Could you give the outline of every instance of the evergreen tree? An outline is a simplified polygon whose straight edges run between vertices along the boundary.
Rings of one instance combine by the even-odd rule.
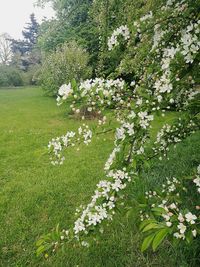
[[[39,25],[37,22],[34,14],[30,14],[30,21],[27,25],[22,32],[23,38],[24,39],[20,40],[11,39],[11,48],[14,55],[13,60],[13,65],[17,64],[17,68],[18,67],[24,70],[27,70],[30,65],[39,63],[40,59],[40,54],[36,46],[39,30]],[[17,58],[19,60],[14,60]]]

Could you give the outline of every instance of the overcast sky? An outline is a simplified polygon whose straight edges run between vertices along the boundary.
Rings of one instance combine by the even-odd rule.
[[[5,32],[11,35],[11,37],[16,38],[14,39],[20,38],[22,37],[21,32],[27,21],[28,22],[29,21],[29,17],[31,13],[35,13],[38,22],[41,22],[43,17],[51,18],[54,14],[54,13],[50,6],[48,6],[43,9],[36,7],[35,8],[33,4],[37,1],[35,0],[0,0],[0,34]]]

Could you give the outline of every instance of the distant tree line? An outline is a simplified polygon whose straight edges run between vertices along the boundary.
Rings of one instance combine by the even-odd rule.
[[[119,67],[121,60],[127,53],[122,44],[113,52],[109,53],[107,45],[107,41],[113,30],[120,25],[130,25],[135,17],[137,18],[149,10],[154,10],[160,2],[164,2],[164,0],[134,0],[55,0],[38,0],[37,4],[44,7],[47,3],[51,4],[55,12],[55,18],[48,20],[46,19],[39,25],[33,13],[30,16],[30,20],[22,32],[23,38],[20,40],[16,40],[9,37],[3,38],[9,43],[9,53],[8,59],[4,60],[0,59],[0,86],[10,85],[37,84],[41,84],[48,94],[54,95],[59,86],[64,82],[68,82],[71,78],[72,74],[80,79],[84,78],[92,78],[96,76],[115,78],[122,77],[126,80],[131,80],[134,70],[134,66],[129,65],[130,69],[126,74],[119,71]],[[76,53],[76,49],[83,54],[85,59],[84,66],[82,61],[78,62],[77,59],[73,58],[72,53]],[[10,74],[13,75],[13,71],[19,80],[14,84],[10,83]],[[5,83],[5,73],[9,73],[7,81]],[[128,53],[130,54],[134,53],[134,48]],[[82,73],[78,68],[82,66]],[[65,78],[58,79],[62,76]],[[56,58],[55,63],[53,58]],[[51,58],[51,65],[49,63]]]
[[[34,76],[41,63],[41,53],[39,48],[37,45],[37,41],[39,33],[39,25],[37,22],[34,14],[30,14],[30,22],[27,23],[27,25],[22,32],[23,40],[16,40],[11,38],[7,33],[0,35],[0,86],[21,86],[27,84],[35,84]]]

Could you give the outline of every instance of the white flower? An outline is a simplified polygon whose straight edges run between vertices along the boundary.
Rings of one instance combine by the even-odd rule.
[[[194,179],[193,181],[199,188],[200,186],[200,177],[198,177]]]
[[[187,228],[186,227],[183,223],[181,223],[177,226],[180,231],[181,234],[184,234]]]
[[[125,131],[123,127],[119,128],[117,128],[116,133],[116,140],[124,140],[125,138]]]
[[[149,13],[140,18],[141,23],[142,22],[147,20],[151,18],[152,18],[153,15],[151,10]]]
[[[158,95],[157,98],[159,103],[162,102],[163,97],[160,95]]]
[[[137,116],[136,115],[134,111],[130,111],[132,112],[128,115],[128,118],[133,119]]]
[[[79,233],[80,231],[84,231],[85,230],[85,226],[81,219],[80,218],[75,222],[74,229],[75,234]]]
[[[162,215],[165,220],[168,221],[170,220],[170,216],[166,214],[164,214]]]
[[[130,86],[134,87],[132,86],[135,86],[136,82],[133,80],[130,85]]]
[[[185,215],[186,221],[190,223],[191,224],[195,224],[195,220],[197,219],[196,215],[195,215],[190,212],[186,214]]]
[[[64,84],[59,88],[58,93],[61,98],[62,96],[63,101],[64,99],[65,101],[70,94],[71,93],[72,93],[71,83],[67,84],[69,85]]]
[[[192,230],[192,234],[195,238],[197,236],[197,232],[194,228],[194,230]]]
[[[130,38],[130,32],[127,26],[128,25],[123,25],[121,26],[115,30],[114,31],[112,34],[112,35],[108,40],[108,49],[111,50],[117,45],[120,43],[118,41],[117,38],[120,34],[121,35],[123,36],[125,40],[131,39]]]
[[[172,203],[170,206],[171,209],[176,209],[178,207],[174,204],[176,203]]]
[[[180,212],[178,218],[178,219],[180,222],[184,222],[184,218],[182,214]]]
[[[81,245],[85,247],[89,247],[89,243],[85,241],[83,241],[82,240]]]
[[[69,230],[66,230],[65,233],[68,237],[69,234]]]
[[[136,105],[140,106],[141,104],[142,106],[142,102],[143,102],[141,98],[140,98],[136,101]]]
[[[166,225],[169,227],[171,227],[172,223],[168,221],[167,223],[166,221]]]
[[[178,239],[182,239],[180,238],[185,239],[185,235],[184,234],[180,234],[177,232],[173,234],[175,238],[176,237]]]

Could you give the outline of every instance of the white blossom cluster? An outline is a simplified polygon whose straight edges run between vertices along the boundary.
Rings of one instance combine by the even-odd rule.
[[[59,89],[58,92],[57,101],[57,105],[61,105],[62,103],[62,101],[66,100],[73,91],[72,88],[71,83],[67,84],[63,84]]]
[[[161,7],[161,10],[165,11],[167,10],[171,10],[173,8],[175,9],[176,7],[176,9],[182,6],[185,2],[185,0],[182,0],[176,3],[176,1],[174,0],[167,0],[166,4],[165,5]]]
[[[140,18],[140,21],[143,22],[153,17],[153,14],[151,10],[150,12]]]
[[[139,123],[141,127],[145,129],[150,126],[150,122],[153,121],[154,117],[153,115],[149,115],[147,111],[142,111],[138,113],[138,115],[140,119]]]
[[[71,132],[67,132],[66,135],[62,135],[64,136],[54,138],[49,142],[48,147],[49,150],[53,155],[50,157],[52,165],[62,165],[65,159],[65,158],[62,154],[63,147],[68,147],[69,145],[73,146],[76,145],[72,141],[76,134],[75,132],[69,131]]]
[[[87,145],[91,142],[92,136],[92,131],[90,130],[88,125],[83,124],[83,127],[79,127],[78,132],[79,136],[82,136],[83,138],[83,143]],[[79,138],[78,141],[80,140]]]
[[[166,93],[170,93],[172,91],[173,87],[170,77],[171,77],[171,71],[169,67],[170,67],[171,60],[173,59],[178,50],[177,48],[172,47],[170,48],[165,48],[163,51],[163,57],[161,61],[161,68],[163,73],[162,74],[156,81],[154,85],[155,90],[155,94],[157,97],[158,102],[161,102],[163,98],[162,95],[162,94]]]
[[[160,25],[158,24],[157,23],[154,27],[154,31],[153,42],[152,50],[156,49],[159,45],[162,39],[167,32],[166,30],[162,30]]]
[[[120,147],[118,146],[114,148],[111,154],[110,154],[108,159],[105,164],[104,169],[106,171],[108,171],[111,167],[116,157],[116,155],[119,151],[120,153]]]
[[[65,158],[66,157],[62,156],[63,150],[70,146],[74,147],[76,143],[80,143],[82,142],[87,145],[91,142],[92,136],[92,131],[90,130],[88,125],[83,124],[83,126],[78,128],[78,133],[71,131],[68,132],[64,135],[63,136],[54,138],[49,142],[48,147],[51,157],[50,157],[52,165],[62,165],[65,159]]]
[[[127,181],[130,181],[131,179],[128,173],[124,170],[110,171],[107,175],[108,180],[101,180],[97,186],[97,189],[92,197],[92,201],[88,204],[86,208],[83,209],[79,218],[75,222],[73,230],[74,230],[75,236],[81,232],[87,233],[90,226],[95,226],[101,222],[106,219],[111,220],[114,213],[113,208],[115,207],[117,198],[115,196],[115,192],[125,189]]]
[[[116,133],[115,138],[116,136],[116,141],[121,140],[123,141],[125,138],[127,133],[129,137],[130,136],[133,136],[134,134],[134,123],[129,123],[125,122],[127,123],[123,123],[121,127],[116,129]]]
[[[190,23],[185,30],[183,30],[181,38],[181,53],[184,57],[186,63],[192,63],[194,60],[195,56],[198,52],[200,48],[200,40],[199,36],[200,30],[200,20],[198,20],[197,23]]]
[[[189,26],[187,26],[185,30],[182,31],[180,39],[180,43],[179,43],[174,46],[169,47],[162,49],[162,53],[161,66],[162,74],[156,81],[154,85],[155,91],[156,97],[157,95],[158,102],[161,102],[163,98],[162,95],[164,93],[169,93],[172,91],[173,87],[172,80],[173,78],[172,73],[170,69],[170,65],[173,60],[178,52],[179,52],[183,55],[184,59],[187,64],[193,62],[196,55],[199,50],[200,46],[199,34],[200,30],[199,23],[200,25],[200,19],[197,23],[193,23],[191,22]],[[177,82],[180,79],[176,79]],[[159,39],[158,44],[160,41]],[[154,44],[153,47],[151,48],[154,48]]]
[[[130,32],[127,26],[128,25],[123,25],[121,26],[115,30],[114,31],[111,36],[108,40],[108,49],[111,50],[116,46],[119,45],[118,38],[119,35],[123,36],[124,40],[126,40],[130,39]]]
[[[154,112],[159,110],[161,105],[163,109],[169,109],[171,104],[175,102],[177,84],[181,79],[178,75],[179,70],[173,70],[171,66],[177,55],[182,55],[183,59],[186,64],[192,64],[196,57],[199,46],[198,36],[199,32],[199,22],[190,22],[188,26],[178,30],[177,37],[169,43],[165,44],[164,38],[170,31],[171,24],[169,23],[168,27],[161,27],[162,23],[158,21],[155,26],[154,31],[154,35],[150,42],[149,54],[157,55],[156,70],[152,67],[152,71],[147,78],[148,69],[144,67],[139,78],[133,77],[131,85],[135,88],[129,88],[123,79],[119,79],[114,80],[97,78],[81,82],[75,93],[72,89],[71,84],[62,86],[59,90],[57,103],[61,103],[72,94],[73,101],[70,108],[76,113],[80,113],[80,101],[86,105],[88,112],[96,111],[100,112],[106,107],[114,107],[119,124],[116,128],[114,146],[113,150],[104,166],[107,179],[99,182],[90,203],[79,211],[79,217],[75,222],[72,230],[74,235],[78,238],[88,234],[91,227],[95,226],[106,220],[111,220],[115,212],[115,208],[120,198],[118,193],[122,191],[137,173],[137,162],[142,158],[149,159],[158,155],[162,160],[162,155],[166,156],[170,145],[178,143],[199,128],[192,119],[184,120],[180,119],[171,125],[166,124],[159,131],[153,147],[148,155],[146,148],[150,134],[151,123],[154,118]],[[182,211],[177,200],[168,199],[171,194],[178,198],[180,193],[177,189],[182,184],[175,178],[163,185],[162,194],[165,194],[165,199],[155,191],[146,192],[146,199],[152,201],[152,209],[156,204],[156,199],[160,200],[159,207],[164,209],[163,219],[165,227],[174,227],[174,236],[180,239],[184,239],[188,231],[191,231],[192,235],[196,237],[196,222],[200,219],[192,210]],[[52,160],[52,164],[62,164],[64,158],[61,154],[63,147],[74,146],[76,142],[83,141],[86,145],[91,141],[92,133],[85,125],[85,128],[79,128],[78,133],[73,132],[69,132],[64,136],[53,139],[49,144],[49,148],[53,153],[57,160]],[[130,32],[127,26],[122,26],[115,30],[108,42],[109,50],[112,50],[115,46],[119,44],[118,37],[120,34],[126,40],[130,40]],[[145,26],[145,21],[152,18],[153,14],[149,13],[142,18],[136,24],[139,32],[140,24]],[[176,1],[168,0],[166,7],[161,10],[173,10],[173,5]],[[200,183],[200,169],[197,176],[193,181],[199,189]],[[181,8],[184,1],[181,1],[176,7]],[[87,247],[88,243],[82,240],[82,245]],[[193,77],[188,83],[193,87]],[[144,95],[142,85],[147,88]],[[100,124],[104,124],[107,119],[103,119]],[[142,219],[150,217],[147,213]],[[178,100],[182,104],[182,97]],[[149,80],[145,84],[144,80]],[[121,157],[117,157],[119,153]],[[129,167],[123,168],[128,165]]]
[[[176,178],[171,179],[173,180],[167,179],[167,182],[162,185],[162,193],[154,191],[149,191],[145,193],[145,197],[147,201],[149,207],[150,206],[152,210],[152,214],[150,213],[148,208],[140,211],[140,217],[141,221],[147,220],[155,218],[158,224],[163,227],[168,227],[172,229],[171,233],[174,238],[185,240],[188,235],[196,237],[198,233],[198,225],[200,217],[196,213],[192,212],[185,208],[184,203],[182,208],[183,201],[182,196],[182,192],[188,191],[187,190],[181,181]],[[158,220],[160,215],[153,215],[157,210],[157,208],[162,208],[161,214],[162,220]],[[195,206],[193,207],[189,206],[194,210]]]
[[[73,96],[74,100],[70,106],[73,112],[79,113],[80,112],[79,105],[76,109],[76,104],[80,99],[84,102],[87,107],[87,111],[90,112],[94,111],[98,108],[99,109],[103,109],[112,105],[122,105],[124,102],[123,97],[124,99],[125,84],[124,80],[120,79],[112,80],[114,79],[104,79],[98,78],[94,79],[89,79],[84,81],[80,83],[80,85],[78,89],[79,97],[77,94],[73,94]]]
[[[127,183],[131,181],[130,175],[125,170],[127,169],[119,170],[110,170],[111,167],[116,157],[116,154],[120,152],[120,144],[117,142],[122,142],[127,136],[132,137],[135,132],[134,127],[140,127],[146,131],[149,126],[150,128],[150,123],[153,119],[153,115],[149,115],[147,111],[141,111],[137,113],[131,112],[128,116],[129,121],[121,121],[121,127],[116,129],[115,142],[115,147],[108,159],[105,165],[105,171],[108,172],[106,176],[107,176],[108,180],[104,180],[100,181],[90,203],[83,210],[81,214],[75,223],[74,230],[75,236],[82,232],[86,234],[89,230],[89,226],[94,225],[100,224],[103,220],[108,219],[108,220],[112,219],[112,215],[115,214],[113,210],[116,205],[116,201],[118,200],[117,193],[122,190],[126,187]],[[143,145],[147,137],[144,135],[139,142],[135,141],[131,151],[133,155],[130,154],[132,159],[133,156],[142,154],[144,151]],[[100,202],[102,204],[96,204]]]
[[[154,143],[153,151],[156,154],[162,153],[164,157],[167,156],[167,152],[169,151],[169,145],[173,144],[175,145],[180,142],[193,132],[194,132],[198,129],[198,125],[194,122],[192,120],[186,121],[179,118],[177,123],[173,125],[165,124],[157,134],[157,137],[155,142]],[[159,158],[162,159],[162,157]]]
[[[154,117],[154,116],[150,114],[149,115],[147,111],[141,111],[137,113],[136,113],[132,111],[128,116],[126,121],[121,121],[121,127],[117,128],[116,130],[115,139],[116,137],[115,141],[121,140],[122,141],[127,137],[129,137],[134,136],[134,135],[138,128],[139,127],[146,130],[150,127],[150,122],[153,121]]]
[[[187,0],[182,0],[178,1],[174,0],[169,0],[165,3],[167,4],[161,7],[162,12],[163,11],[168,11],[168,12],[170,11],[173,15],[178,13],[183,12],[188,6]]]

